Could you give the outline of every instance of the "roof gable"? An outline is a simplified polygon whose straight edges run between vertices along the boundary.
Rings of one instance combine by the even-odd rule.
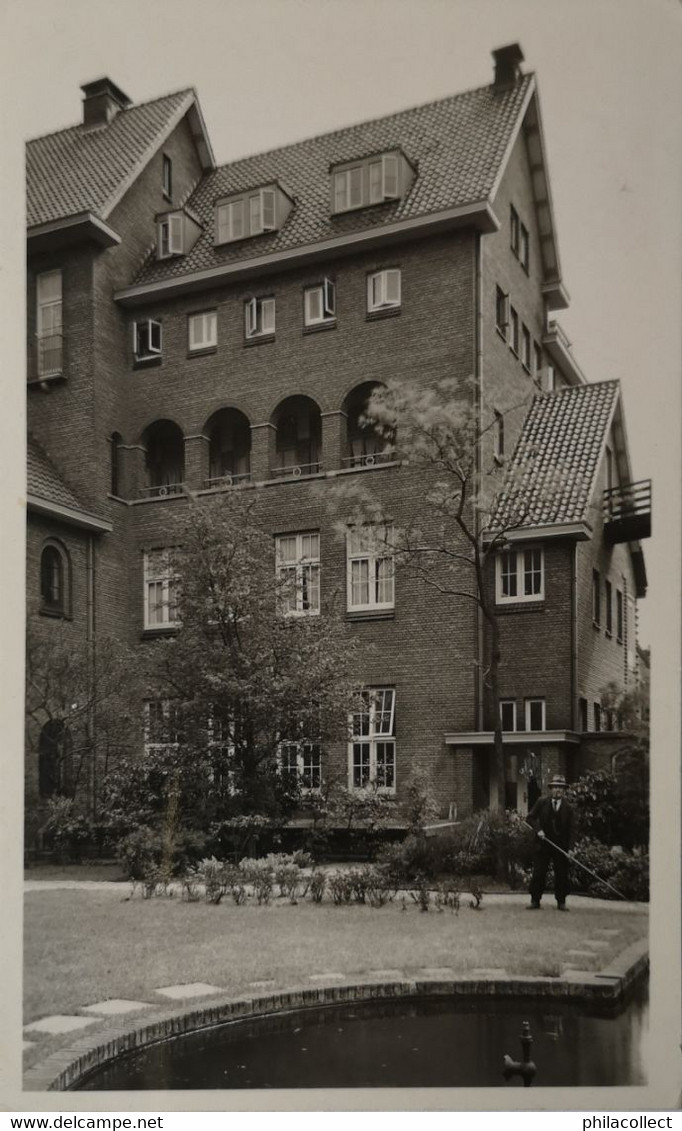
[[[202,133],[203,126],[193,90],[186,89],[140,105],[120,110],[109,124],[88,128],[81,124],[29,141],[26,154],[27,190],[27,225],[31,228],[89,211],[105,220],[147,162],[186,112],[194,111],[197,120],[193,130],[196,137]]]
[[[596,478],[609,431],[620,397],[618,381],[607,381],[568,388],[558,392],[536,395],[524,423],[490,525],[492,531],[520,525],[526,527],[584,523],[590,525],[590,508]]]

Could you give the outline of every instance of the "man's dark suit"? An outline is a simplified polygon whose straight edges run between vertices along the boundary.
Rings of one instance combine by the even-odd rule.
[[[547,838],[566,852],[570,851],[573,846],[575,820],[572,806],[562,797],[557,811],[555,813],[552,797],[540,797],[527,816],[527,822],[537,830],[542,830]],[[569,862],[565,856],[551,847],[546,841],[540,838],[536,846],[533,873],[530,885],[530,895],[534,903],[539,903],[544,891],[546,876],[550,862],[554,864],[555,894],[558,905],[564,905],[569,888],[568,879]]]

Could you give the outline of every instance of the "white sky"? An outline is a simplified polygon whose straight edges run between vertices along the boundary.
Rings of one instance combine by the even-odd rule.
[[[681,248],[682,8],[673,0],[196,0],[192,3],[175,0],[0,0],[6,58],[3,105],[12,107],[1,123],[18,158],[22,140],[81,120],[81,84],[106,73],[137,103],[189,84],[197,89],[218,163],[490,82],[492,73],[491,49],[517,39],[538,78],[564,281],[572,298],[571,309],[558,315],[588,380],[621,379],[635,477],[654,479],[654,538],[645,546],[651,596],[640,605],[641,641],[648,644],[655,629],[651,607],[669,564],[671,542],[679,546],[677,493],[679,482]],[[5,181],[21,192],[19,161],[5,169]]]

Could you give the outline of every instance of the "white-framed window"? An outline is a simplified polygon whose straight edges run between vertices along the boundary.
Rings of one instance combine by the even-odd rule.
[[[172,159],[167,154],[163,154],[162,163],[162,189],[164,197],[170,201],[172,198]]]
[[[160,322],[151,319],[133,322],[133,348],[135,359],[139,361],[161,356],[162,350],[162,328]]]
[[[288,742],[280,744],[279,753],[279,762],[280,770],[283,774],[292,775],[297,779],[302,790],[316,790],[321,788],[323,779],[322,774],[322,753],[320,743],[306,742]]]
[[[265,298],[252,298],[245,303],[245,331],[247,340],[256,337],[274,335],[275,331],[275,298],[270,296]]]
[[[217,346],[217,310],[188,315],[188,348],[190,352],[211,348]]]
[[[184,216],[181,212],[167,214],[159,219],[157,223],[157,253],[159,260],[176,255],[182,255],[184,251]]]
[[[517,311],[512,307],[510,307],[510,325],[511,329],[510,340],[510,346],[514,353],[518,356],[520,347],[519,330],[519,317]]]
[[[537,383],[539,383],[541,379],[541,373],[543,362],[543,357],[542,348],[539,343],[535,342],[533,344],[533,376]]]
[[[172,558],[172,551],[168,549],[155,549],[144,552],[144,629],[170,628],[179,625],[180,621],[178,598],[178,578],[173,569]]]
[[[228,200],[221,201],[216,204],[216,243],[221,244],[276,230],[281,226],[281,221],[278,217],[278,189],[274,186],[257,188]],[[283,208],[282,213],[287,210]]]
[[[506,732],[513,732],[517,730],[517,704],[515,699],[500,699],[500,713],[502,730]]]
[[[529,268],[529,234],[528,229],[521,222],[519,234],[519,247],[518,256],[522,267],[527,272]]]
[[[335,317],[335,283],[326,277],[322,283],[305,289],[304,294],[304,322],[307,327],[325,322],[333,321]]]
[[[530,374],[532,361],[531,350],[531,337],[529,329],[524,325],[522,326],[521,339],[521,359],[524,367]]]
[[[505,293],[498,285],[496,288],[496,328],[506,341],[510,317],[510,303],[509,294]]]
[[[351,789],[361,789],[373,784],[381,791],[394,793],[396,788],[395,698],[395,690],[391,688],[372,688],[361,691],[361,701],[359,709],[351,715],[351,740],[349,744],[349,784]]]
[[[62,273],[59,268],[38,275],[36,281],[36,330],[38,349],[38,376],[53,376],[62,373]]]
[[[498,603],[534,601],[544,600],[544,552],[542,548],[530,547],[522,549],[511,549],[502,551],[497,555],[496,568],[496,598]]]
[[[555,371],[554,366],[548,364],[547,371],[547,392],[554,392],[556,388],[556,375]]]
[[[371,611],[394,608],[394,531],[392,526],[379,526],[364,525],[351,527],[347,533],[347,611]]]
[[[496,459],[500,461],[504,459],[505,449],[504,415],[497,410],[494,410],[493,438],[494,446],[494,455]]]
[[[385,153],[361,160],[334,171],[332,179],[332,211],[339,213],[386,201],[400,198],[413,177],[413,171],[401,153]]]
[[[367,305],[368,313],[389,308],[396,308],[401,306],[401,269],[393,268],[375,272],[367,276]]]
[[[320,537],[319,532],[285,534],[276,538],[276,563],[277,575],[283,586],[280,593],[281,611],[289,615],[318,614],[320,610]]]
[[[177,701],[170,699],[152,699],[143,701],[143,710],[144,744],[146,754],[158,751],[176,749],[179,744]]]
[[[544,731],[546,728],[545,698],[530,698],[525,700],[525,730],[529,732],[534,731]]]

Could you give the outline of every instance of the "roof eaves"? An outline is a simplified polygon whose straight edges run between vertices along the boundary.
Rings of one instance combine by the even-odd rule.
[[[498,191],[510,157],[517,140],[524,121],[529,104],[536,90],[536,84],[535,75],[531,73],[526,77],[530,80],[522,103],[518,110],[516,122],[511,132],[501,161],[490,191],[490,198],[493,202]]]
[[[27,511],[55,518],[69,525],[99,533],[110,533],[113,529],[113,525],[109,522],[87,512],[31,494],[27,494]]]
[[[222,279],[236,279],[264,273],[273,269],[284,269],[334,253],[340,254],[393,242],[467,223],[479,225],[481,231],[492,232],[499,230],[500,223],[487,199],[460,206],[441,212],[415,217],[378,228],[368,229],[282,250],[245,260],[238,260],[216,267],[208,268],[182,276],[173,276],[147,283],[133,284],[114,293],[114,300],[129,305],[140,304],[157,295],[168,297],[206,286]]]

